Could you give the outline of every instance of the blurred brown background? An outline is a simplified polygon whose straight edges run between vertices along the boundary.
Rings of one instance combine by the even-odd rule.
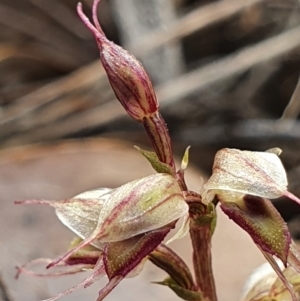
[[[50,208],[17,206],[12,205],[14,199],[37,198],[59,199],[72,196],[84,190],[102,186],[115,187],[127,181],[152,172],[149,166],[132,148],[132,144],[150,147],[141,126],[126,116],[113,94],[98,59],[98,52],[92,36],[76,15],[77,0],[0,0],[0,171],[1,200],[0,219],[0,272],[11,300],[33,301],[50,296],[66,287],[65,280],[46,280],[23,276],[19,281],[13,280],[14,266],[37,257],[56,256],[65,250],[72,235],[59,224]],[[132,52],[143,62],[155,85],[162,111],[170,129],[176,155],[180,158],[186,146],[191,145],[191,167],[190,183],[195,190],[199,190],[201,179],[209,174],[214,154],[219,148],[228,147],[255,150],[264,150],[276,146],[283,149],[282,159],[288,172],[291,192],[300,195],[299,177],[300,173],[300,125],[297,118],[300,110],[299,88],[295,92],[300,72],[300,7],[297,0],[103,0],[99,7],[99,19],[108,37]],[[251,270],[263,260],[246,235],[220,213],[219,225],[214,241],[214,264],[220,300],[230,301],[239,299],[242,284]],[[150,285],[149,281],[161,280],[164,276],[149,264],[141,277],[126,281],[109,300],[131,300],[135,298],[149,300],[172,300],[176,298],[168,289]],[[275,204],[289,223],[294,238],[300,237],[299,209],[287,200],[276,200]],[[83,290],[82,295],[72,295],[64,300],[95,300],[97,288],[96,284],[94,291]],[[187,241],[173,243],[178,250],[190,263],[190,251]],[[92,0],[83,2],[84,11],[90,16]],[[0,300],[9,301],[0,284]],[[77,283],[72,276],[69,283]]]

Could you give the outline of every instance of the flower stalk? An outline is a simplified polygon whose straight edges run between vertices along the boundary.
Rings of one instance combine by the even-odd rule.
[[[172,149],[171,140],[169,134],[168,129],[164,120],[161,114],[158,112],[145,118],[144,118],[142,122],[147,133],[152,143],[154,149],[160,161],[170,166],[175,171],[175,166]]]
[[[198,288],[203,294],[209,301],[217,301],[215,282],[213,274],[212,265],[211,240],[216,224],[216,214],[214,206],[211,202],[207,205],[202,202],[201,196],[194,192],[186,192],[185,198],[189,205],[190,222],[189,229],[193,250],[193,264],[196,281]]]
[[[193,264],[195,275],[197,285],[199,289],[203,294],[209,301],[217,301],[216,289],[213,275],[212,266],[211,241],[211,231],[209,225],[201,226],[191,219],[190,224],[190,235],[192,243],[193,251]]]

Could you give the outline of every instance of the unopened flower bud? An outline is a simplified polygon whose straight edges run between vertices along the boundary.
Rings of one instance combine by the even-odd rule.
[[[152,84],[147,74],[142,65],[135,57],[119,46],[108,40],[102,30],[97,19],[96,12],[97,5],[99,1],[94,1],[93,18],[95,26],[90,22],[83,12],[81,3],[79,3],[77,8],[79,16],[87,27],[91,30],[95,37],[100,53],[101,62],[107,74],[110,83],[114,91],[116,96],[129,115],[136,120],[140,121],[158,111],[158,104]]]

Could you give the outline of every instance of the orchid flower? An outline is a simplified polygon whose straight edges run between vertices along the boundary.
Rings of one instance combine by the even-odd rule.
[[[158,173],[128,183],[116,189],[100,189],[83,193],[71,199],[59,201],[31,200],[17,202],[23,204],[46,204],[54,207],[58,218],[80,238],[67,253],[48,264],[47,268],[58,266],[82,265],[78,271],[94,268],[92,274],[81,283],[61,294],[46,301],[53,301],[79,287],[86,287],[92,283],[101,276],[108,275],[109,283],[100,291],[98,300],[102,300],[120,281],[140,265],[149,254],[159,246],[167,234],[175,225],[176,221],[188,213],[188,206],[184,200],[181,190],[176,180],[170,175]],[[26,268],[19,269],[19,273]],[[68,272],[73,273],[74,269]]]
[[[299,252],[292,241],[286,224],[269,199],[285,196],[300,204],[300,200],[295,196],[287,191],[287,179],[285,170],[279,157],[281,150],[276,148],[261,152],[242,151],[235,149],[222,149],[216,154],[213,166],[213,171],[212,175],[203,187],[202,194],[203,198],[208,202],[216,197],[221,204],[221,208],[225,214],[247,232],[260,249],[290,293],[293,301],[297,300],[289,281],[282,272],[273,256],[277,257],[286,268],[289,263],[300,274]]]

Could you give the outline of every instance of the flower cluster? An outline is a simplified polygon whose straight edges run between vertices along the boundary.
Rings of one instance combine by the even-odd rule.
[[[184,178],[184,172],[188,164],[188,148],[185,152],[180,169],[176,170],[172,151],[171,140],[165,123],[159,112],[159,105],[150,80],[142,65],[132,55],[106,38],[97,19],[97,6],[101,0],[94,0],[93,9],[93,25],[82,11],[82,5],[78,3],[78,15],[94,35],[100,52],[101,61],[116,96],[128,114],[137,121],[142,123],[153,145],[154,152],[137,149],[151,164],[156,173],[123,185],[115,189],[104,188],[86,192],[73,198],[59,201],[34,200],[18,201],[17,204],[45,204],[54,207],[59,220],[76,234],[77,238],[71,243],[70,250],[56,260],[42,260],[47,262],[47,268],[62,267],[67,269],[60,272],[49,273],[44,275],[64,275],[92,269],[92,274],[77,285],[58,295],[47,300],[52,301],[71,292],[80,287],[87,287],[100,277],[107,276],[109,281],[100,291],[97,301],[103,300],[118,284],[123,278],[137,275],[147,259],[168,273],[169,277],[158,283],[169,287],[180,297],[185,300],[196,300],[217,301],[211,263],[211,240],[216,224],[215,206],[219,204],[224,213],[238,225],[247,232],[271,265],[276,274],[270,287],[255,286],[249,293],[245,294],[243,301],[258,300],[288,300],[297,301],[300,268],[299,253],[292,241],[287,226],[269,199],[286,196],[300,204],[299,199],[288,191],[286,174],[279,157],[281,151],[277,148],[261,152],[253,152],[234,149],[222,149],[215,156],[212,175],[203,187],[199,187],[200,193],[189,191]],[[163,244],[164,239],[180,218],[183,218],[182,226],[173,239],[183,237],[189,230],[194,251],[193,257],[195,280],[187,266],[177,254]],[[30,271],[27,266],[42,261],[36,260],[18,268],[18,274],[25,273],[40,275]],[[281,268],[278,262],[285,268]]]

